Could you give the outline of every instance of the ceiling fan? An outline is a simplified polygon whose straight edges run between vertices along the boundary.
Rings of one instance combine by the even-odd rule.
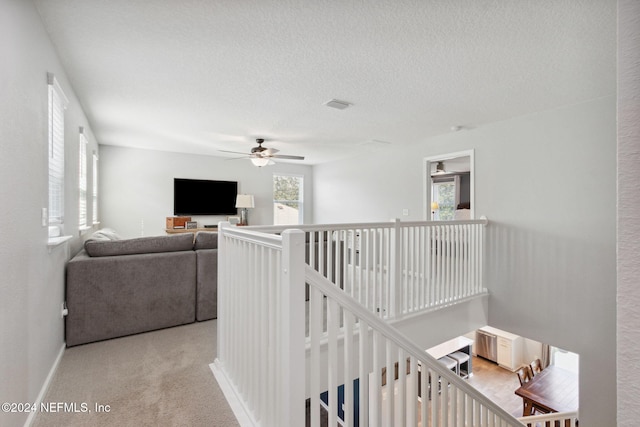
[[[455,170],[445,169],[445,165],[444,161],[437,161],[436,164],[435,171],[431,171],[431,176],[435,177],[436,176],[441,176],[456,175],[468,172],[468,170]]]
[[[259,145],[252,148],[250,154],[240,158],[249,158],[255,166],[261,167],[275,164],[272,159],[274,158],[294,160],[304,160],[303,156],[282,155],[278,154],[279,150],[271,148],[263,147],[264,139],[258,138],[255,142]],[[223,150],[218,151],[237,154],[247,154],[239,152]]]

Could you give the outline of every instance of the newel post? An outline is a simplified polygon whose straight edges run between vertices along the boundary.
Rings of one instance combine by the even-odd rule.
[[[287,230],[282,233],[282,250],[280,302],[281,311],[280,350],[280,371],[282,388],[279,392],[281,397],[278,410],[279,418],[283,427],[296,427],[304,425],[305,421],[305,311],[304,295],[305,275],[305,233],[300,230]]]
[[[402,238],[401,233],[400,220],[396,218],[392,220],[393,225],[391,229],[389,250],[390,252],[389,262],[390,262],[389,268],[390,284],[389,307],[390,310],[389,317],[396,319],[402,316],[402,307],[401,264],[401,258]]]
[[[218,269],[217,273],[218,293],[218,302],[217,313],[218,317],[217,324],[217,359],[221,361],[226,362],[228,352],[226,339],[228,335],[225,329],[227,326],[227,308],[224,303],[227,302],[227,288],[228,284],[226,276],[228,273],[228,264],[229,255],[224,236],[225,229],[231,226],[229,222],[218,222]]]

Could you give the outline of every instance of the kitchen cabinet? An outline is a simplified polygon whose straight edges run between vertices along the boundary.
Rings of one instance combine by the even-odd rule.
[[[502,336],[498,335],[497,340],[497,363],[502,367],[514,371],[520,367],[522,363],[522,347],[523,349],[522,337],[511,334],[508,336]]]
[[[499,366],[512,371],[519,369],[522,364],[523,357],[524,339],[517,335],[495,328],[488,326],[480,328],[480,331],[490,334],[496,337],[496,353],[497,358],[495,360]]]

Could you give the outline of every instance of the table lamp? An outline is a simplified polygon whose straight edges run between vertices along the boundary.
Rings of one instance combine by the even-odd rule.
[[[241,216],[239,225],[244,226],[248,225],[248,208],[255,208],[254,201],[254,196],[245,194],[238,194],[237,196],[236,203],[235,207],[241,209]]]
[[[439,208],[438,202],[435,201],[431,203],[432,216],[432,220],[435,220],[435,216],[436,212]]]

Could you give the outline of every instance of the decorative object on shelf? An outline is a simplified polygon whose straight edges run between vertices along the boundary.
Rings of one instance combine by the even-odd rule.
[[[192,220],[190,216],[188,217],[166,217],[166,228],[169,229],[182,229],[186,227],[186,223]]]
[[[236,201],[236,208],[240,208],[241,210],[240,223],[237,225],[244,226],[248,225],[248,208],[255,208],[254,201],[254,196],[246,194],[238,194]]]
[[[232,225],[236,225],[240,224],[241,218],[238,216],[229,216],[227,219],[230,224]]]
[[[188,229],[196,229],[197,227],[197,222],[195,221],[187,221],[185,224],[185,228]]]

